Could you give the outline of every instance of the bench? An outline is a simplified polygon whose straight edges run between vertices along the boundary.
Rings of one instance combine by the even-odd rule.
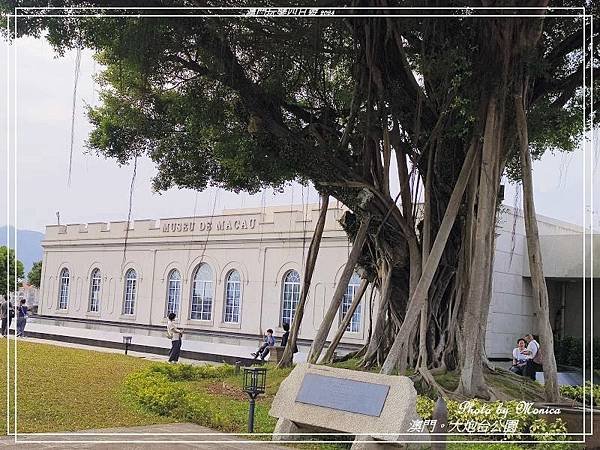
[[[286,347],[278,346],[271,346],[273,347],[269,347],[269,361],[277,363],[279,363],[282,358],[285,348]]]

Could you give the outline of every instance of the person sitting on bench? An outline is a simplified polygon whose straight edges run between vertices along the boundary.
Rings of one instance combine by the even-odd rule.
[[[528,344],[526,349],[522,352],[527,356],[526,367],[525,365],[524,375],[530,378],[534,381],[536,380],[536,372],[540,372],[543,371],[542,361],[542,350],[539,344],[532,334],[528,334],[524,337]]]
[[[264,335],[263,343],[256,352],[250,353],[256,360],[259,356],[263,362],[269,353],[269,347],[273,347],[275,344],[275,339],[273,335],[273,329],[267,329],[265,337]]]
[[[510,371],[518,375],[524,375],[524,371],[526,366],[527,360],[527,356],[523,353],[526,348],[526,343],[525,339],[521,338],[517,342],[517,347],[514,349],[512,354],[513,358],[513,364]]]

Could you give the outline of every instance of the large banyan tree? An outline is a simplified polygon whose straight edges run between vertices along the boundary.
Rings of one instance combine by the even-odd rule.
[[[565,17],[556,17],[545,0],[457,1],[453,6],[489,9],[437,10],[438,1],[374,1],[341,2],[356,8],[329,15],[314,10],[315,17],[268,16],[210,17],[217,11],[181,9],[134,11],[109,10],[127,17],[76,17],[86,10],[51,11],[56,17],[27,17],[33,10],[20,10],[17,33],[44,36],[61,52],[70,48],[92,48],[102,66],[100,106],[88,110],[93,127],[87,146],[122,163],[147,154],[159,167],[153,188],[163,190],[174,186],[202,190],[209,185],[253,193],[267,187],[278,188],[293,180],[313,183],[326,204],[331,195],[351,210],[342,223],[354,245],[349,262],[309,354],[311,362],[331,359],[332,351],[324,353],[327,337],[339,307],[343,289],[355,266],[363,279],[361,293],[369,282],[379,293],[379,306],[367,344],[358,355],[366,366],[380,364],[386,374],[413,368],[435,385],[431,370],[459,370],[461,395],[490,397],[483,373],[488,365],[484,345],[489,304],[500,184],[503,173],[517,180],[531,171],[530,157],[538,157],[547,149],[576,150],[584,130],[582,73],[591,71],[591,37],[577,11],[559,10]],[[555,367],[550,326],[547,317],[547,296],[536,296],[547,371]],[[119,1],[31,1],[22,3],[38,6],[123,6]],[[210,1],[155,1],[152,6],[212,6]],[[308,255],[313,267],[320,236],[318,232]],[[236,7],[250,7],[243,0],[218,3]],[[564,0],[550,6],[580,6],[579,2]],[[558,395],[549,373],[549,399]],[[544,290],[543,276],[534,283],[536,292]],[[391,6],[416,7],[420,9],[391,10]]]

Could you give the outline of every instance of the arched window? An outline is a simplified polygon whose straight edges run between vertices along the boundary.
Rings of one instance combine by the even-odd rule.
[[[67,309],[68,305],[70,280],[69,271],[67,268],[63,268],[60,274],[59,294],[58,309]]]
[[[213,294],[212,270],[208,264],[202,264],[197,267],[193,280],[191,299],[190,318],[197,320],[205,320],[210,321],[212,318]]]
[[[232,270],[228,275],[226,279],[224,322],[229,323],[239,323],[240,319],[241,297],[241,285],[239,272]]]
[[[291,325],[299,299],[300,291],[300,276],[294,269],[286,273],[283,279],[281,309],[281,324],[286,323]]]
[[[170,271],[168,278],[167,293],[167,303],[166,314],[167,316],[171,313],[179,314],[179,310],[181,294],[181,277],[179,271],[175,269]]]
[[[133,315],[135,310],[135,306],[137,283],[137,275],[135,269],[129,269],[125,275],[125,282],[124,297],[122,313],[125,315]]]
[[[354,273],[350,280],[345,294],[344,295],[341,305],[341,317],[343,321],[343,319],[348,311],[360,284],[361,280],[358,274]],[[361,312],[361,305],[359,304],[356,309],[345,331],[354,332],[360,332]]]
[[[100,293],[101,283],[101,274],[99,268],[96,268],[91,272],[90,285],[89,308],[87,309],[91,312],[98,312],[99,310]]]

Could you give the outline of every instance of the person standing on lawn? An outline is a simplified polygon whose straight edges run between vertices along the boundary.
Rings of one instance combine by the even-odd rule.
[[[21,298],[19,307],[17,309],[16,335],[19,337],[24,337],[24,331],[26,324],[28,316],[28,308],[26,305],[26,300]]]
[[[2,337],[6,337],[9,333],[9,329],[13,318],[15,314],[13,304],[9,300],[5,300],[0,306],[1,330]]]
[[[183,329],[178,328],[175,322],[176,314],[171,312],[168,316],[167,331],[167,335],[171,340],[171,349],[169,353],[169,363],[177,363],[180,355],[182,339]]]

